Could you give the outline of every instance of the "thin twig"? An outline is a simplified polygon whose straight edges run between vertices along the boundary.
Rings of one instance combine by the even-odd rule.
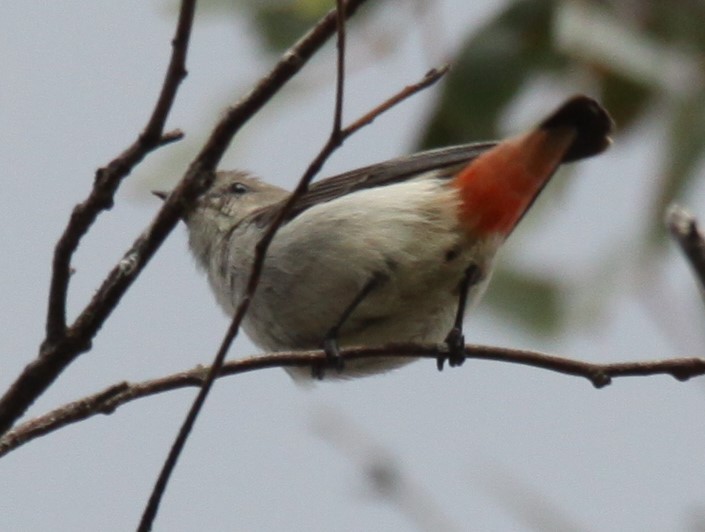
[[[92,190],[87,199],[74,208],[69,221],[55,248],[52,267],[46,324],[46,343],[56,342],[66,334],[66,301],[70,276],[71,259],[81,240],[101,212],[112,208],[114,196],[121,182],[140,161],[151,151],[183,136],[182,132],[172,132],[165,136],[163,132],[168,114],[174,102],[178,88],[187,74],[185,64],[195,9],[196,0],[182,0],[175,36],[172,42],[172,53],[160,94],[151,116],[145,128],[132,145],[106,166],[97,171]]]
[[[450,70],[450,65],[446,64],[439,67],[429,70],[419,82],[409,85],[392,97],[367,113],[351,124],[346,127],[343,131],[345,135],[349,136],[361,128],[373,122],[379,116],[392,107],[416,93],[435,83]]]
[[[705,236],[700,228],[697,220],[690,212],[678,205],[674,204],[668,209],[666,216],[666,223],[671,233],[678,243],[689,262],[699,282],[701,290],[705,290]]]
[[[330,136],[335,136],[339,135],[342,128],[342,120],[344,96],[345,78],[346,33],[345,17],[339,15],[336,19],[336,26],[337,38],[336,42],[337,58],[336,90],[334,107],[332,131]],[[336,0],[336,9],[339,14],[343,12],[344,0]]]
[[[161,244],[199,194],[209,187],[213,178],[212,173],[236,132],[288,81],[295,75],[335,31],[335,12],[325,17],[305,36],[285,53],[269,74],[262,79],[248,95],[226,112],[184,177],[161,208],[151,224],[137,239],[110,273],[76,321],[58,341],[44,343],[40,350],[40,356],[25,367],[23,371],[0,400],[0,434],[4,434],[32,403],[78,355],[90,349],[93,338]],[[347,0],[346,15],[351,16],[365,0]]]
[[[166,392],[189,387],[201,387],[210,368],[200,366],[193,369],[164,377],[132,384],[125,382],[115,384],[98,393],[64,405],[50,412],[19,425],[0,439],[0,456],[5,454],[36,438],[50,433],[69,425],[100,414],[111,414],[118,408],[132,401]],[[670,375],[681,381],[705,374],[705,358],[687,357],[648,361],[598,364],[532,351],[480,345],[466,345],[465,352],[468,359],[487,360],[523,365],[587,379],[597,388],[605,387],[614,378],[636,376]],[[325,352],[311,351],[269,353],[225,363],[218,374],[218,378],[269,368],[290,367],[308,367],[326,360]],[[341,349],[341,355],[345,361],[367,358],[381,357],[418,358],[436,359],[447,356],[446,347],[434,345],[399,344],[382,347],[348,348]]]

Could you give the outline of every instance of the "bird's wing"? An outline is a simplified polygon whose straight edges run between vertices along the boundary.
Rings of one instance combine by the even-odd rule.
[[[479,155],[496,144],[495,142],[482,142],[430,150],[368,166],[323,179],[311,185],[308,191],[301,196],[287,216],[286,221],[290,220],[314,205],[327,202],[355,191],[392,184],[410,179],[428,171],[437,171],[440,178],[449,178]],[[257,223],[268,224],[281,207],[281,202],[256,213]]]

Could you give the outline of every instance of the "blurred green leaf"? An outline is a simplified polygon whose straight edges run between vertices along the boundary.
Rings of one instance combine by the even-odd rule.
[[[495,311],[513,320],[533,333],[547,336],[557,333],[564,324],[562,307],[560,298],[561,288],[556,282],[544,276],[537,276],[524,271],[499,267],[495,272],[485,300]]]
[[[705,20],[705,3],[701,0],[681,0],[666,2],[659,0],[650,0],[642,3],[640,10],[644,31],[652,34],[670,43],[676,44],[686,49],[702,52],[705,47],[705,31],[703,31],[703,24]]]
[[[601,103],[610,111],[619,131],[623,131],[634,124],[650,106],[655,95],[656,89],[623,76],[619,73],[610,71],[605,73],[602,79]]]
[[[335,0],[204,0],[199,5],[199,15],[221,18],[230,14],[246,15],[256,25],[256,34],[266,51],[274,53],[281,52],[287,48],[313,26],[320,17],[335,7]],[[364,5],[361,14],[366,11]],[[360,18],[360,12],[354,19]]]
[[[256,2],[252,4],[254,11],[254,19],[261,37],[268,48],[274,52],[284,50],[309,29],[319,18],[333,7],[334,3],[329,0],[297,0],[284,2]]]
[[[565,65],[564,59],[553,51],[550,40],[550,29],[554,3],[548,0],[540,1],[516,0],[484,27],[470,37],[455,60],[430,123],[420,143],[422,147],[433,147],[474,140],[485,140],[497,137],[497,120],[506,106],[514,98],[525,81],[539,72],[556,69]]]

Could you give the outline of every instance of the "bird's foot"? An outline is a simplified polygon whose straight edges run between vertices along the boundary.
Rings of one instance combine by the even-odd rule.
[[[326,356],[325,361],[312,365],[312,377],[318,380],[322,380],[325,374],[326,369],[333,368],[339,373],[344,369],[344,361],[340,353],[337,338],[333,335],[329,335],[324,339],[323,346]]]
[[[445,343],[447,347],[447,355],[438,357],[437,360],[437,366],[439,371],[442,371],[446,360],[448,361],[450,367],[454,367],[461,366],[465,360],[465,340],[462,331],[459,327],[453,327],[448,334],[445,340]]]

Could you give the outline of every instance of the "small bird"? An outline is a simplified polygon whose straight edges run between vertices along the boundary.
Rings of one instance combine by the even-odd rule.
[[[531,131],[503,141],[469,144],[423,152],[359,169],[318,181],[298,200],[273,239],[266,256],[258,288],[243,323],[244,330],[259,347],[268,351],[324,349],[336,371],[325,371],[326,378],[348,378],[384,372],[410,362],[409,358],[370,358],[340,363],[338,347],[377,346],[400,342],[447,343],[449,365],[460,365],[464,359],[463,315],[481,297],[489,280],[497,252],[560,165],[602,153],[609,145],[613,123],[608,113],[594,100],[580,94],[569,99]],[[206,274],[217,299],[227,314],[232,316],[244,294],[258,242],[290,193],[241,171],[219,171],[210,190],[201,196],[185,217],[191,251]],[[306,368],[289,368],[289,374],[298,379],[312,375]],[[312,374],[322,378],[324,369],[317,367]]]

